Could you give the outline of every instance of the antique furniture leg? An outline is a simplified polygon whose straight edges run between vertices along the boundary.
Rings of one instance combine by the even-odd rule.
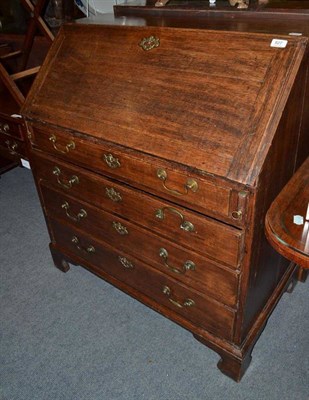
[[[297,280],[304,283],[307,280],[308,274],[309,271],[304,269],[300,267],[299,266],[298,274],[297,278],[299,279]]]
[[[70,268],[69,264],[68,263],[65,259],[62,253],[61,253],[53,247],[52,242],[49,247],[50,247],[50,249],[54,264],[57,268],[63,272],[68,272]]]
[[[225,354],[221,355],[221,359],[219,361],[217,365],[220,371],[232,379],[237,382],[239,382],[249,366],[252,360],[251,351],[250,351],[242,359],[230,356]]]
[[[245,373],[251,362],[252,358],[251,354],[254,346],[259,336],[259,333],[255,339],[246,349],[236,348],[229,351],[223,349],[219,349],[218,347],[211,344],[198,335],[192,334],[196,339],[203,344],[211,348],[220,355],[221,358],[218,363],[217,366],[220,371],[227,376],[237,382],[239,382]],[[265,329],[266,323],[264,323],[260,331],[261,332]]]
[[[289,283],[287,286],[286,291],[286,293],[290,293],[289,294],[293,293],[294,290],[297,284],[298,280],[298,275],[294,274]]]

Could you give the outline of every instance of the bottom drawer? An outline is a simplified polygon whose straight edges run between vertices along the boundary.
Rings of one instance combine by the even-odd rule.
[[[54,220],[48,220],[52,235],[58,246],[67,253],[68,257],[79,264],[83,264],[83,259],[87,268],[109,280],[106,274],[123,282],[166,309],[162,313],[179,322],[176,316],[181,316],[195,325],[228,340],[232,339],[235,312],[218,302],[204,296],[200,293],[155,270],[134,258],[116,250],[106,244],[94,240],[78,230],[73,229]],[[158,309],[154,303],[153,308]]]
[[[124,219],[94,207],[84,202],[78,201],[64,193],[53,190],[41,184],[40,186],[48,216],[83,232],[89,232],[88,236],[97,237],[104,242],[116,247],[126,253],[131,254],[163,273],[170,276],[186,286],[192,287],[216,300],[233,308],[237,307],[238,281],[238,275],[233,271],[223,267],[219,264],[179,245],[177,241],[173,242],[147,230],[141,228]],[[121,235],[115,230],[114,222],[120,222],[127,230],[127,235]],[[194,265],[193,269],[184,269],[186,263]],[[223,247],[218,241],[217,246],[220,254]],[[84,216],[80,218],[81,210]],[[202,251],[206,248],[202,246]]]

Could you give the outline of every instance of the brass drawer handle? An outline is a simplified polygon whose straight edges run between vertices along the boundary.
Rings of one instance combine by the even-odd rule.
[[[176,190],[168,188],[165,183],[167,179],[167,173],[163,168],[162,170],[161,168],[157,170],[157,176],[163,183],[163,187],[169,192],[175,195],[181,196],[184,195],[188,194],[190,190],[195,193],[198,189],[198,183],[192,178],[188,178],[187,181],[184,186],[185,191],[186,192],[182,193]]]
[[[52,172],[53,172],[54,175],[57,176],[57,180],[58,184],[66,189],[70,189],[75,183],[75,185],[79,184],[79,178],[75,175],[74,175],[69,179],[67,183],[61,181],[60,179],[61,171],[59,167],[55,166]]]
[[[164,248],[160,248],[159,251],[159,255],[162,259],[164,263],[165,266],[171,271],[178,274],[184,274],[188,271],[194,271],[196,267],[195,263],[189,260],[185,261],[183,265],[182,269],[180,269],[173,267],[168,264],[168,251]]]
[[[194,226],[190,221],[186,221],[182,213],[176,209],[172,207],[164,207],[160,209],[157,209],[155,212],[156,219],[157,218],[161,220],[164,220],[165,216],[165,211],[168,211],[177,215],[181,218],[181,221],[180,228],[188,232],[194,232],[195,227]]]
[[[94,246],[90,245],[86,247],[82,247],[78,238],[79,237],[73,236],[71,241],[75,244],[76,248],[80,251],[88,254],[92,254],[95,253],[95,249]]]
[[[133,269],[134,267],[133,263],[129,261],[126,257],[119,256],[118,259],[120,263],[125,267],[123,268],[129,269]]]
[[[5,143],[6,144],[8,149],[10,153],[10,154],[15,155],[17,155],[18,154],[16,150],[18,148],[18,144],[15,141],[11,142],[9,141],[11,140],[6,140]]]
[[[148,51],[155,48],[159,47],[160,43],[160,39],[154,36],[144,37],[140,42],[139,45],[144,51]]]
[[[75,149],[75,145],[74,141],[71,140],[67,145],[66,144],[62,150],[59,146],[59,145],[56,144],[57,139],[55,135],[53,134],[49,137],[49,141],[51,141],[53,145],[53,148],[58,152],[63,154],[67,154],[70,150],[74,150]]]
[[[121,164],[118,158],[114,157],[111,153],[107,154],[103,154],[104,160],[109,167],[113,169],[119,168],[121,165]]]
[[[115,190],[115,189],[111,187],[111,188],[106,187],[105,192],[106,190],[106,195],[114,202],[120,202],[122,201],[122,197],[120,193]]]
[[[191,307],[195,305],[195,302],[191,299],[190,298],[186,299],[181,303],[179,301],[175,300],[171,297],[172,293],[170,288],[168,286],[164,286],[162,292],[167,296],[169,301],[174,305],[180,308],[189,307]]]
[[[76,222],[79,222],[82,218],[86,218],[87,217],[87,213],[84,209],[80,209],[79,213],[75,216],[70,214],[69,209],[70,207],[68,202],[66,201],[62,204],[61,208],[65,210],[67,217]]]
[[[8,133],[10,130],[10,126],[6,123],[0,123],[0,131],[3,133]]]
[[[124,226],[119,222],[117,222],[113,221],[112,224],[115,230],[121,235],[127,235],[129,233],[127,228]]]

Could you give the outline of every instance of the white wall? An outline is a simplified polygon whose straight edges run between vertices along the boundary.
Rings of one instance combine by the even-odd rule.
[[[80,7],[85,14],[88,13],[85,11],[89,8],[90,14],[93,15],[95,11],[100,14],[101,13],[113,13],[113,5],[120,4],[124,4],[128,2],[130,0],[75,0],[76,3],[79,7],[78,3],[82,3],[81,7]]]
[[[108,13],[113,12],[113,5],[116,4],[116,0],[92,0],[92,2],[96,10],[100,13]],[[120,3],[119,0],[118,3]],[[90,3],[91,5],[91,2]]]

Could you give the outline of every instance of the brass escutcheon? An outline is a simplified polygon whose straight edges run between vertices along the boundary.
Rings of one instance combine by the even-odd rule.
[[[196,267],[195,263],[193,261],[189,260],[185,261],[183,265],[182,269],[180,269],[173,267],[168,264],[168,251],[164,248],[160,248],[159,251],[159,255],[162,259],[164,263],[165,266],[171,271],[178,274],[184,274],[188,271],[194,271]]]
[[[115,189],[111,187],[112,188],[105,187],[106,194],[112,201],[116,202],[120,202],[122,201],[122,197],[120,193],[115,190]]]
[[[68,202],[66,201],[62,204],[61,208],[65,210],[67,217],[76,222],[79,222],[82,218],[86,218],[87,217],[87,213],[84,209],[80,209],[79,213],[75,216],[71,214],[70,215],[69,209],[70,207]]]
[[[139,45],[144,51],[148,51],[155,48],[159,47],[160,43],[160,39],[154,36],[144,37],[140,42]]]
[[[180,308],[189,307],[191,307],[195,305],[195,302],[191,299],[189,298],[184,300],[182,303],[178,301],[173,299],[171,296],[172,296],[172,292],[170,288],[168,286],[164,286],[162,290],[163,293],[167,296],[169,301],[174,305]]]
[[[115,230],[121,235],[127,235],[129,233],[127,228],[124,226],[119,222],[117,222],[113,221],[112,224]]]
[[[104,160],[109,167],[113,169],[119,168],[121,165],[121,164],[118,158],[114,157],[111,153],[107,154],[103,154]]]
[[[73,236],[71,240],[75,245],[78,250],[84,253],[91,254],[95,253],[95,249],[94,246],[90,245],[86,247],[82,247],[80,244],[80,242],[77,236]]]
[[[134,267],[133,263],[129,261],[126,257],[120,256],[118,258],[121,264],[127,269],[133,269]]]
[[[66,189],[71,189],[74,184],[76,185],[79,184],[79,178],[75,175],[73,175],[67,182],[62,182],[60,179],[61,171],[59,167],[55,166],[52,172],[53,172],[54,175],[57,176],[57,181],[59,185]]]
[[[194,226],[190,221],[186,221],[182,213],[176,209],[172,207],[164,207],[160,209],[157,209],[155,212],[156,219],[157,218],[161,220],[164,220],[165,216],[165,211],[168,211],[177,215],[181,218],[181,221],[180,228],[187,232],[194,232],[195,227]]]
[[[193,193],[197,192],[198,188],[198,183],[192,178],[188,178],[187,181],[184,186],[185,191],[186,192],[182,193],[176,190],[168,188],[165,183],[168,177],[166,170],[159,168],[157,171],[157,177],[163,182],[163,186],[168,192],[178,196],[187,195],[190,189]]]
[[[242,217],[242,211],[238,210],[239,211],[233,211],[232,214],[231,213],[233,219],[236,220],[240,220]]]
[[[63,149],[58,146],[61,146],[56,144],[57,139],[55,135],[53,134],[49,137],[49,141],[51,141],[55,150],[60,153],[65,154],[69,152],[71,150],[75,149],[75,145],[74,141],[70,141],[67,145],[65,145]]]

